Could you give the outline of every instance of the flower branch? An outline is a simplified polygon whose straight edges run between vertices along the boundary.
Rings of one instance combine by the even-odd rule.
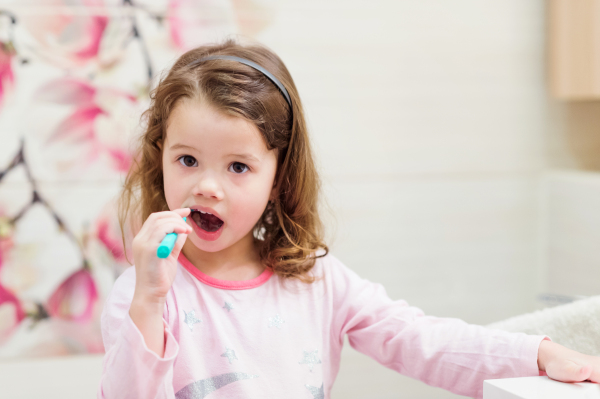
[[[43,319],[54,316],[68,316],[64,314],[64,303],[69,300],[74,285],[79,284],[85,284],[90,294],[90,296],[87,309],[83,315],[72,319],[79,320],[87,320],[91,313],[91,307],[97,298],[97,292],[90,274],[90,264],[86,256],[82,245],[71,230],[67,227],[63,220],[47,201],[39,193],[36,182],[32,175],[24,155],[24,141],[22,138],[20,148],[9,164],[8,167],[0,172],[0,181],[13,169],[19,165],[23,165],[28,181],[32,187],[32,200],[14,216],[7,221],[12,229],[16,224],[29,210],[36,203],[42,204],[49,212],[59,227],[60,231],[65,233],[75,244],[79,250],[82,258],[81,268],[64,281],[51,297],[48,302],[49,310],[40,303],[35,302],[36,310],[31,312],[27,312],[26,315],[34,320],[34,324]]]

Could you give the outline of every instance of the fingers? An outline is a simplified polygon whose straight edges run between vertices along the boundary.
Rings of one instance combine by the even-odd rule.
[[[191,212],[190,208],[180,208],[173,211],[169,211],[157,212],[151,214],[144,223],[138,234],[143,236],[150,235],[154,231],[157,224],[164,219],[169,219],[173,218],[182,220],[182,218],[188,216]]]
[[[171,233],[175,233],[179,235],[186,235],[192,232],[192,227],[185,222],[181,219],[171,220],[173,219],[165,219],[156,223],[154,230],[151,235],[150,242],[159,242],[163,240],[166,235]]]
[[[586,365],[582,366],[577,366],[579,367],[578,371],[576,368],[575,377],[575,381],[583,381],[589,379],[591,376],[593,368],[589,365]]]
[[[191,209],[189,208],[182,208],[172,211],[178,214],[182,217],[187,217],[191,213]]]
[[[587,355],[567,348],[549,341],[542,341],[538,355],[538,364],[541,360],[544,369],[548,377],[555,380],[565,382],[580,382],[585,381],[600,382],[600,357]]]
[[[171,211],[165,211],[152,213],[148,218],[148,220],[156,221],[167,218],[178,217],[182,218],[188,216],[191,212],[190,208],[181,208]]]
[[[158,246],[167,234],[174,233],[186,236],[192,232],[192,227],[185,222],[180,217],[174,218],[162,219],[156,222],[148,222],[147,227],[144,232],[140,232],[134,239],[134,242],[145,243],[151,247]]]
[[[178,236],[172,251],[171,254],[173,257],[178,258],[180,252],[187,238],[187,234],[180,234]]]
[[[590,378],[594,368],[590,365],[582,365],[569,360],[565,360],[552,363],[546,368],[546,372],[549,378],[564,382],[580,382]]]
[[[596,365],[590,365],[591,370],[591,374],[590,375],[587,379],[591,381],[591,382],[600,383],[600,367],[599,367]]]

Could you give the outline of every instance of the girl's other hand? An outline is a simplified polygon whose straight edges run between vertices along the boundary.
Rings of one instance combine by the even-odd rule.
[[[600,357],[593,356],[580,353],[548,340],[541,341],[538,353],[538,368],[546,373],[549,378],[564,382],[578,382],[587,381],[600,383]]]
[[[136,278],[135,296],[151,301],[160,302],[165,300],[166,296],[172,285],[176,274],[177,259],[186,239],[192,228],[182,219],[190,214],[190,208],[182,208],[177,210],[152,213],[144,223],[139,232],[133,240],[133,254]],[[157,256],[157,248],[166,235],[173,232],[179,234],[171,252],[167,258],[162,259]]]

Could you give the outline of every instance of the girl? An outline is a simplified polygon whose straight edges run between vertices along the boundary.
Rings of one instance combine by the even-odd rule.
[[[103,339],[106,351],[98,398],[308,398],[328,398],[339,367],[344,334],[348,334],[350,345],[395,371],[458,394],[481,398],[484,379],[545,375],[563,381],[600,381],[600,359],[578,353],[551,342],[550,338],[488,329],[452,318],[434,318],[401,300],[392,302],[382,286],[362,279],[330,254],[322,238],[322,228],[317,209],[319,182],[313,163],[302,107],[295,84],[282,61],[271,51],[259,45],[242,45],[230,40],[222,44],[197,48],[181,56],[153,92],[137,161],[128,174],[121,199],[120,218],[122,230],[131,209],[140,228],[132,242],[134,264],[117,279],[105,305],[101,319]],[[157,247],[167,233],[179,234],[171,254],[166,259],[157,258]]]

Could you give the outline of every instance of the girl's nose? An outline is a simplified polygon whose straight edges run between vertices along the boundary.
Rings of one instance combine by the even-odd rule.
[[[203,196],[209,198],[214,198],[218,200],[222,200],[224,196],[224,193],[221,185],[218,179],[214,174],[209,172],[203,173],[198,182],[194,188],[193,193],[196,196]]]

